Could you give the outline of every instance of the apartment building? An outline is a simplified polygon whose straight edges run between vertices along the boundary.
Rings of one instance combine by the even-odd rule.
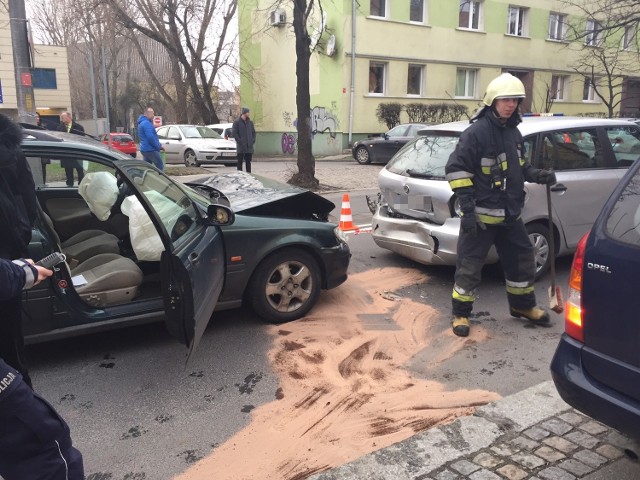
[[[314,153],[320,155],[336,153],[367,134],[386,131],[386,127],[375,117],[379,103],[454,103],[465,105],[471,113],[479,106],[487,84],[503,71],[520,77],[529,95],[521,107],[528,112],[553,112],[568,115],[607,115],[607,108],[594,92],[593,84],[576,72],[578,58],[584,48],[601,48],[597,19],[582,18],[559,0],[323,0],[323,16],[318,11],[311,21],[312,43],[317,47],[311,58],[310,83]],[[259,132],[258,153],[295,152],[296,126],[295,41],[291,24],[293,11],[275,7],[272,0],[240,0],[239,21],[242,72],[249,72],[241,78],[241,103],[250,106]],[[640,80],[630,71],[619,69],[621,101],[615,111],[627,117],[640,111]],[[622,56],[638,55],[634,29],[624,33]],[[569,41],[569,25],[585,28],[586,36],[576,42]]]

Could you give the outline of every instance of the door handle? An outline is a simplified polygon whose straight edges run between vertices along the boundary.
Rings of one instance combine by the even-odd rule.
[[[553,192],[563,192],[567,190],[567,187],[563,184],[560,183],[553,186],[551,186],[550,190]]]
[[[189,261],[193,264],[197,264],[199,261],[199,257],[198,253],[194,252],[192,252],[188,257]]]

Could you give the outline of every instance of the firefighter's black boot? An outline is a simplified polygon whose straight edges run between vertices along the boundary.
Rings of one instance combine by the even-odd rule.
[[[452,323],[452,327],[454,334],[461,337],[465,337],[469,335],[470,325],[468,317],[460,316],[454,316]]]
[[[533,323],[544,324],[550,324],[550,317],[549,313],[540,307],[536,306],[528,310],[512,308],[510,310],[510,314],[515,317],[520,318],[525,318]]]

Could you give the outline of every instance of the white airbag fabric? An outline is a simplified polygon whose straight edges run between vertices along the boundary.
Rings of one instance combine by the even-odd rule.
[[[78,191],[87,204],[91,212],[101,221],[105,221],[111,216],[111,209],[115,203],[118,197],[118,191],[117,181],[114,175],[108,172],[94,172],[87,173],[79,184]]]

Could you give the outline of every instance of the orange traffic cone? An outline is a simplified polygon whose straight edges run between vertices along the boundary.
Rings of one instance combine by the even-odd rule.
[[[339,227],[343,231],[353,231],[358,230],[356,226],[354,226],[353,221],[349,196],[348,192],[343,194]]]

